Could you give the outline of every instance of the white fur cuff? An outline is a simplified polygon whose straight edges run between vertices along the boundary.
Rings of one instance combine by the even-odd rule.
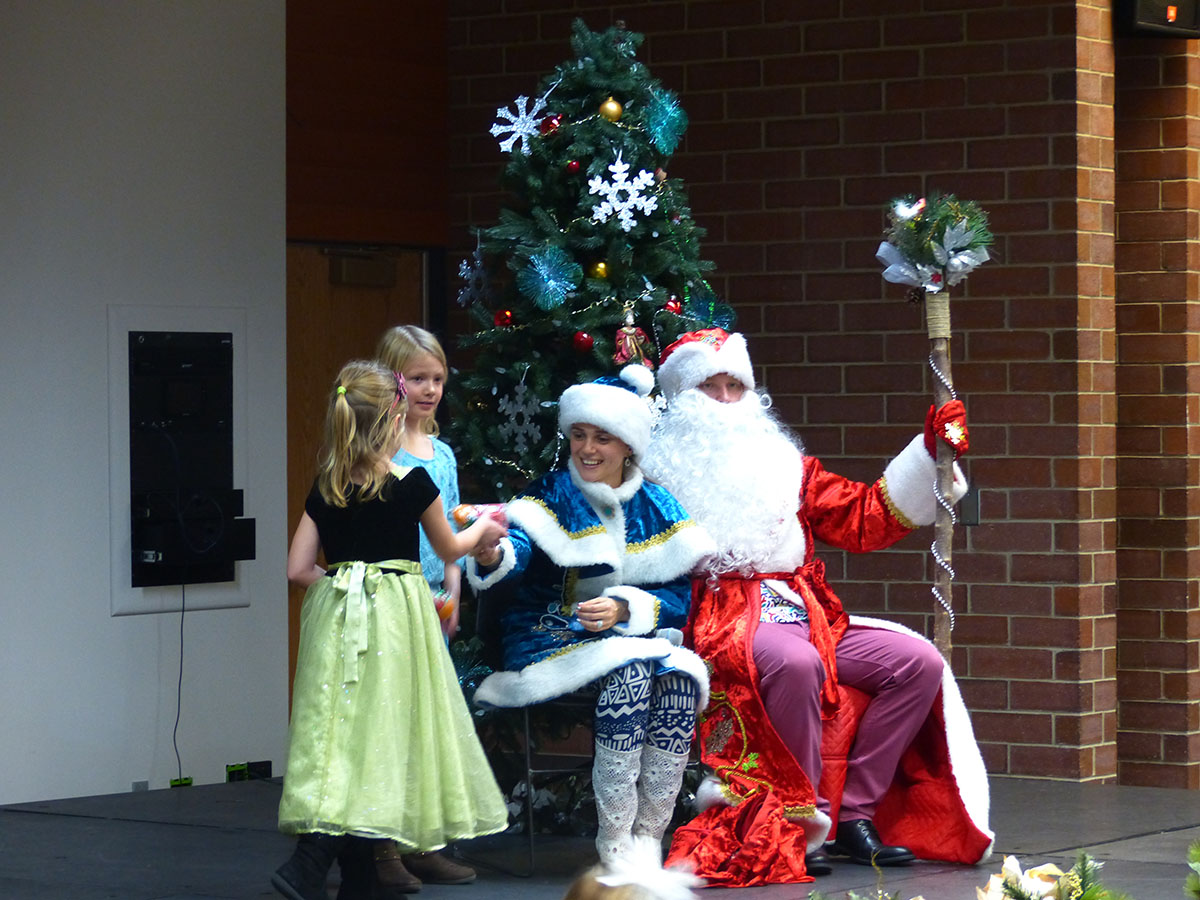
[[[629,620],[612,626],[614,631],[623,635],[643,635],[651,633],[656,629],[659,617],[660,602],[657,596],[639,588],[626,585],[616,585],[603,591],[603,596],[626,602],[629,610]]]
[[[510,539],[506,537],[500,540],[499,545],[501,557],[497,567],[480,575],[478,562],[472,557],[467,557],[466,571],[469,583],[476,592],[484,591],[496,584],[512,571],[515,565],[515,552]]]
[[[923,435],[917,435],[886,467],[883,476],[884,485],[892,510],[904,524],[914,527],[930,524],[935,518],[937,505],[934,490],[936,475],[936,463],[929,455],[925,447]],[[954,468],[954,483],[950,500],[955,504],[967,491],[967,481],[956,462]]]

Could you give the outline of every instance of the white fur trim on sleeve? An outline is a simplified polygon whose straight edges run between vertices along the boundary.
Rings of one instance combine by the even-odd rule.
[[[883,485],[888,497],[889,505],[904,524],[914,527],[930,524],[934,521],[937,506],[934,491],[936,475],[936,464],[926,450],[923,435],[917,435],[886,467],[883,476]],[[954,468],[954,483],[950,500],[956,504],[967,491],[967,481],[956,462]]]
[[[616,624],[612,630],[623,635],[642,635],[651,633],[656,629],[659,618],[660,599],[653,594],[637,587],[626,585],[616,585],[603,591],[602,595],[626,602],[629,610],[629,621]]]
[[[466,570],[469,584],[476,591],[484,591],[496,584],[512,571],[515,566],[515,552],[510,539],[507,537],[500,539],[499,546],[501,553],[501,558],[496,568],[480,575],[478,562],[472,557],[467,558]]]

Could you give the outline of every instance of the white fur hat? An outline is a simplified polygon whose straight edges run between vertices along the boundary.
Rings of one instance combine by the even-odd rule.
[[[593,382],[571,386],[564,391],[559,401],[559,428],[565,435],[574,424],[591,424],[621,439],[632,449],[635,461],[639,460],[649,444],[652,420],[650,409],[646,398],[653,386],[654,378],[650,369],[638,362],[622,369],[619,377],[605,376]]]
[[[753,370],[744,336],[739,333],[730,334],[719,328],[708,328],[683,335],[663,351],[659,372],[659,385],[668,402],[683,391],[693,388],[714,375],[725,373],[737,378],[747,390],[753,390],[755,386]]]

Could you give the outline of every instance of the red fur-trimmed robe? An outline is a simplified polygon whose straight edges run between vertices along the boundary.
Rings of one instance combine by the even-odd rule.
[[[812,641],[825,665],[822,794],[831,804],[830,815],[835,823],[845,776],[846,757],[869,696],[836,683],[835,646],[848,627],[882,627],[908,631],[890,623],[850,618],[825,580],[823,563],[814,557],[813,538],[856,553],[885,548],[912,530],[890,501],[884,479],[868,486],[825,471],[817,459],[807,456],[798,519],[806,535],[806,560],[794,573],[769,573],[754,577],[724,576],[711,582],[701,578],[694,583],[689,641],[710,667],[710,703],[699,724],[701,757],[719,778],[726,803],[711,806],[675,833],[666,864],[685,863],[712,885],[733,887],[812,880],[805,872],[806,833],[802,821],[818,818],[814,788],[768,719],[760,695],[752,648],[761,613],[760,581],[764,578],[786,580],[806,603]],[[946,666],[942,688],[921,731],[905,753],[892,784],[873,819],[884,842],[910,847],[919,858],[974,863],[989,855],[993,836],[987,825],[987,776],[953,677]]]

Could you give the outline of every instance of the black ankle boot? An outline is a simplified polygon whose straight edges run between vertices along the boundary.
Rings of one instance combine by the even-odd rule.
[[[327,875],[334,861],[346,843],[347,838],[318,832],[299,834],[296,848],[288,861],[278,868],[271,878],[272,884],[279,893],[291,900],[327,900],[325,885]]]
[[[908,864],[916,858],[909,848],[898,846],[890,846],[883,843],[870,819],[857,819],[839,823],[837,829],[835,842],[829,846],[830,854],[836,856],[848,856],[852,862],[862,865],[891,866]]]
[[[816,849],[805,853],[805,867],[807,874],[814,876],[822,876],[832,874],[832,864],[830,859],[822,847]]]
[[[350,836],[337,858],[340,874],[340,884],[335,900],[374,900],[373,888],[375,881],[375,865],[372,841],[359,837]]]

